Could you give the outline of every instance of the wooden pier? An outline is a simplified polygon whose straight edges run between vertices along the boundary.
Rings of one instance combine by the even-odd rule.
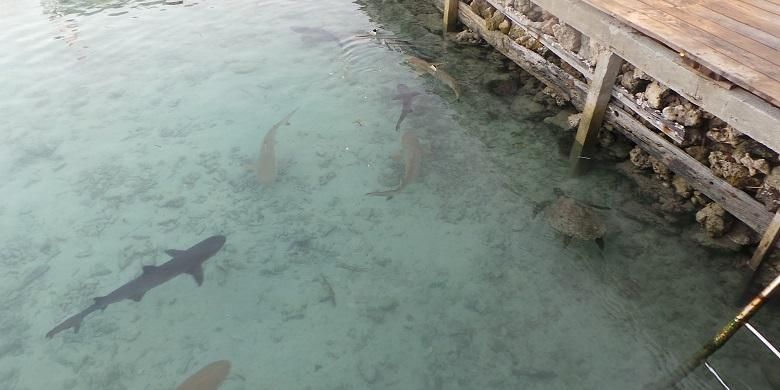
[[[585,157],[601,125],[600,117],[616,126],[623,134],[748,226],[762,234],[767,231],[774,216],[757,200],[718,177],[706,166],[677,147],[684,137],[683,127],[664,119],[658,112],[641,106],[625,88],[614,85],[615,69],[622,61],[626,61],[697,106],[720,118],[745,135],[777,152],[780,148],[780,26],[780,0],[533,0],[534,4],[608,49],[602,57],[609,63],[595,68],[575,52],[565,49],[555,38],[540,31],[526,18],[511,9],[505,9],[501,0],[484,0],[515,25],[521,28],[572,68],[581,73],[587,84],[499,31],[487,29],[485,20],[463,2],[433,0],[442,10],[446,2],[449,13],[456,8],[460,21],[525,70],[584,112],[572,154],[575,163]],[[636,115],[654,128],[649,128],[631,114]],[[445,29],[452,21],[445,18]]]
[[[630,92],[614,83],[624,60],[700,108],[716,116],[743,134],[776,152],[780,152],[780,0],[532,0],[532,3],[606,49],[598,55],[595,68],[583,58],[538,28],[538,24],[505,4],[528,3],[499,0],[482,0],[526,34],[536,38],[532,48],[521,45],[504,32],[488,27],[486,21],[467,4],[456,0],[434,0],[436,5],[445,9],[444,26],[447,31],[453,31],[456,13],[463,24],[544,84],[560,98],[570,101],[582,114],[571,154],[574,172],[579,173],[594,146],[603,121],[611,123],[630,140],[755,231],[763,236],[748,265],[753,272],[748,278],[746,293],[756,280],[758,270],[769,252],[780,245],[780,211],[772,213],[753,197],[718,177],[710,168],[686,153],[680,146],[685,139],[685,127],[665,119],[656,111],[643,107]],[[732,336],[758,309],[780,282],[779,275],[709,343],[656,388],[669,388],[703,362]],[[571,68],[567,71],[537,53],[537,42]]]

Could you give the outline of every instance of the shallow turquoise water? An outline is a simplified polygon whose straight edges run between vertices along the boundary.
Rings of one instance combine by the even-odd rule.
[[[735,312],[728,289],[739,285],[730,257],[708,253],[661,226],[644,225],[627,216],[624,205],[633,199],[633,184],[604,165],[575,180],[555,148],[558,130],[541,120],[558,112],[543,107],[532,114],[510,109],[511,105],[530,106],[538,88],[523,88],[515,100],[490,96],[484,82],[510,74],[502,60],[487,49],[457,47],[437,34],[439,15],[433,7],[392,2],[201,1],[176,4],[149,2],[44,1],[40,4],[2,0],[0,11],[0,84],[5,92],[0,100],[1,254],[0,380],[7,389],[170,389],[210,361],[229,359],[233,370],[221,389],[631,389],[653,381],[688,355]],[[205,264],[205,283],[198,288],[189,276],[179,277],[149,292],[141,302],[122,301],[87,317],[79,333],[68,330],[48,340],[42,336],[61,320],[89,306],[91,301],[139,275],[141,266],[166,262],[165,248],[185,249],[212,234],[227,235],[226,247]],[[591,242],[563,243],[533,208],[553,197],[554,186],[601,206],[609,228],[603,255]],[[414,132],[424,145],[420,178],[389,201],[364,193],[395,187],[404,167],[389,157],[400,148],[395,127],[401,104],[392,99],[400,82],[421,93],[401,129]],[[745,336],[714,360],[754,389],[767,387],[755,362],[762,352]],[[295,108],[300,108],[276,136],[278,176],[273,186],[261,186],[244,166],[256,160],[265,132]],[[459,80],[465,96],[456,102],[450,90],[403,63],[410,52],[440,62]],[[360,35],[377,27],[405,43],[387,46]],[[715,388],[715,382],[701,370],[684,383],[687,389]],[[771,321],[768,311],[757,320]]]

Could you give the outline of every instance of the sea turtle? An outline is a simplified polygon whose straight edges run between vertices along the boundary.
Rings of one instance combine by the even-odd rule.
[[[594,240],[602,252],[604,248],[604,243],[603,238],[606,232],[606,225],[599,214],[592,206],[583,204],[572,198],[565,195],[562,190],[555,188],[554,192],[558,199],[540,204],[534,209],[534,215],[542,211],[547,221],[553,229],[564,236],[564,246],[568,245],[572,238],[583,240]]]

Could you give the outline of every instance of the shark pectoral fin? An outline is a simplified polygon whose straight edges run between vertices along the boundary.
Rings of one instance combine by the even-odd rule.
[[[193,276],[198,286],[201,286],[204,278],[203,269],[201,265],[198,265],[197,267],[188,272],[189,274]]]
[[[186,251],[183,250],[169,249],[165,251],[165,253],[172,257],[175,257],[184,254]]]
[[[134,301],[137,302],[141,301],[144,295],[144,293],[140,293],[129,297]]]

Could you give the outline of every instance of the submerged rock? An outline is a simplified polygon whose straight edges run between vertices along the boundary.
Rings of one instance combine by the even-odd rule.
[[[519,82],[515,79],[510,78],[508,79],[496,79],[488,81],[487,86],[488,90],[494,95],[502,97],[512,96],[516,94],[519,89]]]
[[[648,169],[652,168],[652,163],[650,155],[648,154],[638,146],[635,146],[629,153],[629,157],[632,164],[636,167],[642,169]]]
[[[464,30],[459,33],[455,36],[454,41],[460,44],[474,45],[480,43],[481,39],[478,34],[470,30]]]
[[[742,222],[738,220],[736,220],[733,226],[728,233],[723,236],[736,244],[743,246],[755,244],[759,242],[760,238],[752,229]]]
[[[671,183],[674,189],[676,194],[681,197],[686,199],[690,198],[693,194],[693,190],[686,180],[681,176],[675,175],[672,179]]]
[[[573,115],[570,111],[565,110],[561,110],[554,116],[547,117],[542,121],[545,123],[551,124],[565,131],[573,129],[574,127],[568,119]]]
[[[725,251],[736,252],[742,249],[741,245],[737,244],[725,237],[712,237],[699,229],[694,229],[696,230],[691,232],[688,235],[692,241],[703,247],[719,251]]]
[[[723,236],[728,230],[733,222],[734,218],[722,208],[719,204],[712,202],[707,205],[696,213],[696,220],[704,229],[708,236],[715,238]]]
[[[578,127],[581,119],[582,117],[582,113],[574,113],[576,114],[572,114],[567,117],[569,127],[573,129]]]

